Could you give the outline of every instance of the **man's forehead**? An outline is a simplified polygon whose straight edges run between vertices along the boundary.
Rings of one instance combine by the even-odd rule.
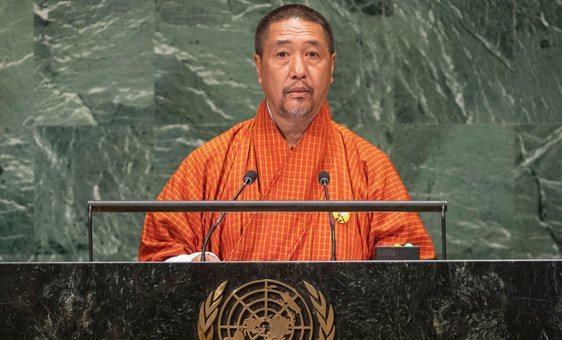
[[[303,42],[315,45],[319,45],[326,41],[324,30],[320,24],[313,22],[304,20],[300,18],[292,18],[272,23],[268,29],[267,35],[267,39],[271,42],[277,45],[288,44],[294,40],[304,37],[307,39]]]
[[[278,21],[271,23],[268,30],[271,32],[274,31],[283,31],[306,32],[317,33],[319,32],[323,34],[324,30],[320,24],[318,23],[302,19],[303,18],[292,18]]]

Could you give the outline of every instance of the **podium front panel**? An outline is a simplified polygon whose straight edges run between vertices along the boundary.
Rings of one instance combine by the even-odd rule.
[[[250,338],[311,339],[325,338],[348,339],[397,338],[558,338],[562,332],[562,268],[560,259],[539,261],[451,261],[373,262],[227,263],[0,263],[0,326],[3,338],[134,338],[239,339]]]

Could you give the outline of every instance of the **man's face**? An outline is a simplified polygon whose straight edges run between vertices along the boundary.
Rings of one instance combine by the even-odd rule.
[[[295,18],[273,23],[269,27],[262,44],[262,55],[254,55],[258,77],[258,81],[262,87],[271,109],[274,114],[280,114],[286,117],[300,118],[312,115],[316,115],[325,100],[332,82],[335,62],[335,53],[330,54],[328,43],[321,25]]]

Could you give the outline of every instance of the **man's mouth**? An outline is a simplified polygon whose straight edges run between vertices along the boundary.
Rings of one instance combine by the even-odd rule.
[[[312,92],[310,88],[308,87],[302,86],[298,86],[300,87],[293,87],[285,91],[286,94],[299,95],[306,95]]]

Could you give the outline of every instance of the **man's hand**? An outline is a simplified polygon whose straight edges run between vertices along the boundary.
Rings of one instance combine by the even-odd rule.
[[[221,260],[217,258],[217,257],[212,254],[207,253],[206,252],[205,257],[206,262],[221,262]],[[196,262],[201,262],[201,255],[198,255],[191,261]]]
[[[197,252],[198,253],[187,254],[183,254],[166,259],[165,262],[201,262],[201,253]],[[220,262],[220,260],[216,255],[211,252],[206,252],[206,262]]]

